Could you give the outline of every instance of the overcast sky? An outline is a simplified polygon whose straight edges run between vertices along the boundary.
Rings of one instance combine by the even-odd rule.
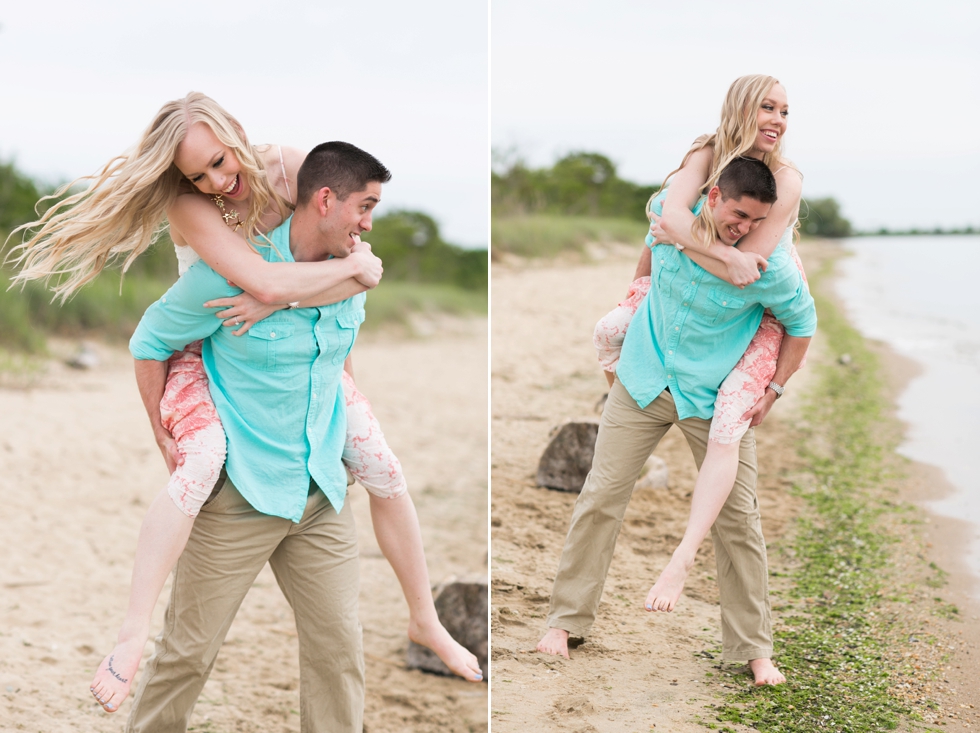
[[[393,171],[379,213],[402,207],[423,210],[436,218],[447,241],[469,246],[486,246],[489,202],[488,71],[488,10],[486,4],[440,0],[359,3],[237,0],[232,4],[176,0],[149,3],[118,0],[5,2],[0,14],[0,159],[13,159],[21,170],[53,182],[88,174],[134,143],[162,104],[194,90],[209,94],[241,121],[252,143],[280,143],[306,149],[326,140],[343,139],[372,152]]]
[[[616,162],[623,178],[652,184],[676,166],[696,135],[715,130],[728,84],[742,74],[763,73],[778,77],[787,90],[791,115],[784,151],[804,173],[804,197],[834,196],[858,228],[980,226],[980,4],[969,0],[894,1],[828,0],[817,3],[701,0],[697,3],[492,0],[491,138],[495,149],[520,151],[533,165],[547,165],[571,150],[604,152]]]
[[[595,150],[613,157],[624,178],[654,183],[675,166],[695,135],[715,129],[723,96],[731,80],[744,73],[768,73],[781,79],[788,91],[791,115],[785,151],[804,172],[806,197],[835,196],[859,228],[980,225],[980,136],[976,133],[980,112],[980,5],[962,0],[935,0],[927,4],[898,0],[885,6],[865,0],[772,3],[705,0],[696,4],[522,0],[492,0],[492,62],[488,64],[488,15],[485,3],[442,0],[361,4],[284,0],[278,4],[241,0],[232,5],[173,0],[165,4],[96,0],[85,3],[52,0],[42,3],[8,3],[0,13],[0,157],[52,182],[87,174],[133,143],[162,103],[194,90],[207,92],[241,120],[252,140],[308,148],[327,139],[346,139],[374,153],[394,171],[381,211],[407,206],[434,214],[448,240],[471,246],[487,244],[488,142],[501,149],[516,148],[535,165],[546,165],[570,150]],[[492,72],[490,130],[488,136],[488,67]]]

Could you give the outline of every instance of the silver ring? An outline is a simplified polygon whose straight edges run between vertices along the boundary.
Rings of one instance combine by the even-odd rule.
[[[240,324],[241,322],[241,318],[240,316],[236,316],[236,325]]]

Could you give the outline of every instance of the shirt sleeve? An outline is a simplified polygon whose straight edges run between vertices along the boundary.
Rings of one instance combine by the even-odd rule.
[[[782,256],[770,258],[761,305],[770,309],[775,317],[785,328],[787,335],[795,337],[811,337],[816,331],[817,319],[814,301],[795,264],[789,256],[785,256],[785,252],[777,248],[776,253],[782,252]]]
[[[150,306],[144,314],[130,341],[130,352],[136,359],[164,361],[190,343],[210,336],[221,327],[222,321],[215,316],[215,312],[220,309],[204,308],[203,304],[208,300],[236,295],[243,291],[229,285],[225,279],[201,261],[196,263],[156,302]]]

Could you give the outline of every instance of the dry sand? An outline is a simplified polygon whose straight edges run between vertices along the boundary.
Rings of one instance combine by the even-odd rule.
[[[669,488],[636,490],[627,512],[593,632],[568,661],[533,651],[543,632],[553,578],[576,496],[536,487],[533,475],[552,428],[569,418],[597,418],[596,403],[607,389],[590,341],[594,323],[623,297],[635,266],[638,248],[609,249],[601,261],[527,262],[510,259],[494,264],[492,276],[491,440],[492,642],[493,653],[491,721],[495,733],[525,730],[595,732],[665,730],[681,733],[705,730],[696,720],[713,721],[710,708],[726,690],[750,686],[748,674],[719,675],[720,637],[713,551],[709,539],[703,546],[680,603],[672,614],[649,614],[643,610],[644,598],[684,531],[696,469],[689,450],[678,430],[671,430],[654,453],[668,462]],[[758,491],[772,570],[781,570],[789,560],[783,551],[801,504],[786,491],[799,464],[794,447],[794,425],[803,417],[801,396],[814,371],[806,368],[792,378],[787,392],[757,431],[760,470]],[[963,625],[930,617],[924,623],[952,646],[955,637],[965,653]],[[800,250],[808,269],[815,270],[818,260],[838,252],[812,244]],[[810,365],[828,358],[818,334],[811,349]],[[906,527],[913,554],[926,541]],[[959,696],[948,697],[951,707],[967,702],[961,683]],[[773,577],[774,596],[785,581]],[[974,644],[971,658],[980,660],[980,652]]]
[[[88,693],[88,684],[103,655],[110,651],[125,610],[137,533],[148,503],[166,482],[166,474],[140,402],[128,353],[118,347],[97,346],[103,364],[90,372],[76,372],[53,361],[27,388],[0,388],[0,489],[3,499],[0,530],[0,729],[52,732],[122,731],[131,702],[107,716]],[[486,573],[487,533],[487,321],[444,322],[436,334],[424,339],[361,338],[354,352],[355,372],[405,470],[420,517],[431,576],[435,583],[453,574]],[[393,572],[380,553],[371,529],[366,492],[354,485],[351,492],[361,547],[361,609],[367,672],[366,731],[487,731],[488,686],[405,669],[407,609]],[[193,716],[193,731],[299,731],[297,639],[292,615],[267,565],[244,601]],[[161,627],[166,590],[156,610],[153,634]],[[74,345],[55,344],[61,352]]]

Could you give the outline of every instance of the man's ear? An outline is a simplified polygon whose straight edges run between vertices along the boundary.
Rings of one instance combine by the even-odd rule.
[[[708,193],[707,199],[707,203],[710,208],[714,208],[718,203],[722,197],[722,193],[719,187],[716,185],[711,188]]]
[[[336,199],[332,191],[329,187],[322,187],[313,193],[312,202],[315,206],[320,216],[326,216],[331,207],[335,205]]]

